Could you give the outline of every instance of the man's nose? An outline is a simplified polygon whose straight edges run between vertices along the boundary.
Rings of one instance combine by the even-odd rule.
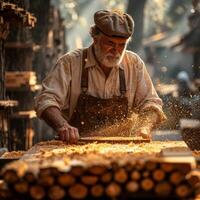
[[[121,49],[119,45],[117,44],[113,44],[112,48],[112,52],[121,53]]]

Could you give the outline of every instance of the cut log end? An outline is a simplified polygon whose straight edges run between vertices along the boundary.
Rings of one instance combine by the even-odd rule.
[[[86,198],[86,197],[88,193],[88,188],[85,186],[81,184],[77,184],[79,183],[72,185],[69,189],[69,191],[68,191],[71,198],[76,199],[82,199]]]
[[[104,191],[104,187],[102,185],[98,184],[91,187],[91,195],[97,198],[101,197],[102,196],[103,196]]]
[[[172,190],[172,186],[167,182],[162,182],[158,183],[155,187],[155,193],[159,196],[169,196],[171,194]]]
[[[126,186],[126,190],[129,192],[133,193],[138,191],[139,189],[139,184],[138,183],[134,181],[131,181],[127,183]]]
[[[48,193],[49,198],[53,200],[59,200],[64,198],[65,194],[65,190],[61,187],[57,185],[52,186],[49,190]]]
[[[30,189],[30,194],[31,198],[35,199],[36,200],[40,200],[44,198],[45,196],[45,191],[43,187],[38,185],[33,185],[35,186],[31,186]]]
[[[107,186],[106,191],[107,196],[111,197],[112,198],[119,196],[121,192],[121,187],[116,183],[113,182],[111,183]]]

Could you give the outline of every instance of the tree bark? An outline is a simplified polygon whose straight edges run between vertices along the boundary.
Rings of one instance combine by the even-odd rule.
[[[144,9],[146,1],[147,0],[139,0],[141,1],[135,0],[129,0],[127,9],[127,13],[131,15],[133,18],[135,23],[134,28],[134,32],[131,40],[128,46],[128,49],[132,50],[136,52],[140,50],[142,43],[143,33],[144,15]]]

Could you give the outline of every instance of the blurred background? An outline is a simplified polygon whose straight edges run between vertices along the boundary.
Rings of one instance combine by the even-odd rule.
[[[200,4],[199,0],[113,0],[11,0],[6,1],[0,1],[1,5],[1,31],[1,102],[14,101],[13,105],[1,104],[1,123],[0,127],[1,133],[0,137],[1,141],[1,146],[7,146],[10,150],[27,149],[34,144],[42,140],[52,139],[53,135],[52,130],[42,121],[36,118],[34,111],[34,105],[33,101],[34,97],[41,89],[41,82],[60,56],[73,49],[85,47],[91,44],[91,38],[89,32],[90,27],[93,23],[93,15],[95,11],[102,9],[120,9],[130,14],[133,18],[135,22],[135,29],[133,37],[128,46],[128,49],[138,53],[144,61],[158,93],[163,100],[164,104],[164,110],[169,120],[161,126],[157,131],[172,131],[180,129],[180,119],[189,119],[200,120],[200,96],[199,92],[200,88]],[[12,13],[13,18],[9,16],[8,12]]]

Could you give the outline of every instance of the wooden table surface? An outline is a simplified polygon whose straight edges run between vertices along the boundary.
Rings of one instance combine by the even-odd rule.
[[[27,151],[21,159],[28,162],[39,162],[42,160],[50,161],[62,158],[63,159],[73,159],[82,160],[88,157],[93,157],[93,161],[95,159],[102,158],[106,156],[111,156],[109,157],[115,156],[130,155],[136,157],[146,157],[153,156],[151,157],[160,156],[161,151],[167,148],[177,148],[177,152],[181,148],[187,148],[186,144],[182,141],[153,141],[149,143],[135,143],[131,142],[127,144],[111,143],[113,144],[107,143],[99,143],[95,142],[83,144],[83,143],[78,144],[74,145],[68,145],[61,141],[53,140],[51,141],[41,142],[37,144]]]

